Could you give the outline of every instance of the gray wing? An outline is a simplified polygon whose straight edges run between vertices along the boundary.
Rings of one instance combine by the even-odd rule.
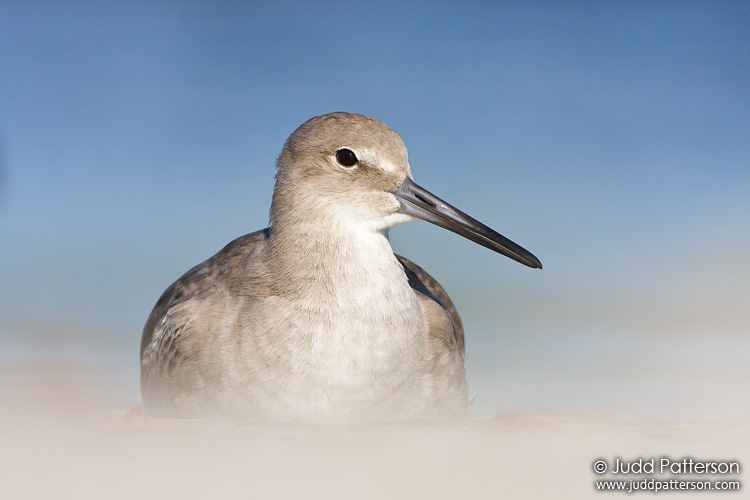
[[[455,345],[463,358],[465,354],[465,346],[464,331],[460,317],[456,308],[446,292],[440,284],[418,265],[403,256],[395,255],[402,265],[408,278],[409,284],[415,292],[426,298],[435,302],[446,311],[453,325],[453,334],[452,338],[447,340],[455,342]]]
[[[149,316],[143,331],[141,342],[141,390],[146,410],[164,415],[178,412],[179,401],[200,391],[205,382],[201,377],[201,370],[197,363],[195,345],[201,345],[197,338],[208,334],[197,318],[211,314],[210,307],[212,295],[230,290],[236,285],[229,276],[225,276],[225,269],[233,267],[228,262],[251,259],[268,234],[268,229],[243,236],[231,242],[214,256],[189,270],[163,293]]]

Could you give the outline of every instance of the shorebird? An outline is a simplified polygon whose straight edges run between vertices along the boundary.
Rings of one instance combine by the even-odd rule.
[[[146,321],[141,344],[141,386],[145,412],[158,417],[207,418],[336,424],[462,418],[468,409],[463,328],[457,310],[441,285],[415,263],[392,252],[387,233],[393,225],[419,219],[429,221],[532,268],[542,268],[540,261],[529,252],[414,183],[402,138],[385,124],[368,116],[340,112],[314,117],[303,124],[288,138],[279,157],[268,228],[237,238],[212,257],[188,271],[164,292]]]

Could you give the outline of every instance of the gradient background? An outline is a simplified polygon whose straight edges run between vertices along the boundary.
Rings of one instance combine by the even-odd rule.
[[[404,136],[417,182],[537,254],[546,268],[535,272],[426,223],[397,227],[390,234],[395,249],[425,267],[445,286],[461,311],[467,332],[467,371],[476,399],[476,413],[575,412],[673,420],[732,419],[750,416],[750,176],[750,4],[746,2],[357,2],[18,2],[0,2],[0,378],[5,371],[5,389],[25,385],[27,377],[72,377],[104,405],[138,404],[138,353],[141,329],[159,294],[182,273],[240,235],[266,226],[276,158],[286,137],[305,119],[337,109],[368,114],[386,122]]]

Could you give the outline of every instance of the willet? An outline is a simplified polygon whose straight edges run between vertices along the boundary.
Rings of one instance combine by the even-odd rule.
[[[141,343],[141,385],[146,413],[163,417],[187,417],[319,423],[345,423],[458,418],[469,408],[464,367],[464,333],[459,315],[442,286],[412,261],[394,254],[388,239],[389,227],[422,218],[533,268],[542,268],[540,261],[526,250],[413,183],[405,145],[399,135],[382,122],[360,114],[332,113],[306,121],[289,137],[280,153],[268,228],[238,238],[209,259],[188,271],[164,292],[147,321]]]

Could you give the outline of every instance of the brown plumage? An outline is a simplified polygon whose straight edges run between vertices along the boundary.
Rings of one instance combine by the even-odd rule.
[[[190,270],[163,293],[146,323],[141,344],[142,391],[146,412],[158,416],[334,423],[460,418],[468,408],[464,367],[464,333],[458,313],[444,289],[430,275],[408,259],[392,254],[386,231],[395,224],[423,218],[532,267],[542,267],[533,255],[413,183],[402,138],[381,122],[361,115],[334,113],[309,120],[289,137],[280,156],[269,228],[239,238],[206,261]]]

